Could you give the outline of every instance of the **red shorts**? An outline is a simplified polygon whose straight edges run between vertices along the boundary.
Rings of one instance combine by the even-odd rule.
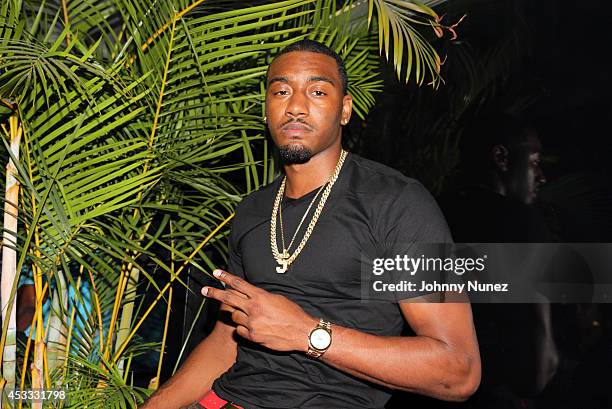
[[[221,409],[230,408],[243,409],[242,407],[231,403],[225,400],[220,397],[211,389],[199,402],[202,407],[206,409]]]

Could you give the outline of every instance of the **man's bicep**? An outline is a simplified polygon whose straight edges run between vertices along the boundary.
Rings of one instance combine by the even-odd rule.
[[[424,299],[400,303],[400,308],[405,319],[417,336],[425,336],[439,340],[443,342],[452,348],[459,348],[471,353],[477,353],[477,344],[470,304],[465,302],[459,303],[448,303],[430,302],[436,300]],[[429,297],[440,298],[439,293],[434,293],[422,297]]]
[[[424,346],[417,352],[429,365],[430,373],[438,373],[431,380],[444,387],[437,389],[437,393],[431,396],[445,397],[451,400],[464,400],[474,393],[480,382],[481,376],[481,365],[479,349],[473,324],[470,304],[466,302],[447,303],[423,302],[400,303],[400,308],[405,318],[413,329],[420,341],[417,345]],[[453,391],[448,395],[451,386]]]

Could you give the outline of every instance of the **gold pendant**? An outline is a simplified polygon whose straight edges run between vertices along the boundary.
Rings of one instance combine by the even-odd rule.
[[[278,263],[281,265],[276,267],[276,271],[278,274],[282,274],[286,272],[288,266],[286,260],[283,260]]]
[[[278,274],[282,274],[286,272],[288,267],[288,262],[289,256],[285,250],[281,256],[281,260],[279,262],[277,259],[277,263],[280,265],[276,267],[276,271]]]

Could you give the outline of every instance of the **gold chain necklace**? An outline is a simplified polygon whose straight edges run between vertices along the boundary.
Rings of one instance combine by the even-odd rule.
[[[282,213],[280,218],[281,232],[281,237],[283,249],[282,253],[279,251],[277,241],[277,217],[279,214],[280,204],[284,194],[286,183],[286,176],[284,177],[278,192],[276,196],[272,212],[270,237],[271,239],[271,248],[275,261],[280,265],[276,267],[276,272],[280,274],[285,273],[289,265],[298,257],[313,231],[333,186],[338,178],[341,169],[348,152],[342,150],[338,162],[334,171],[327,183],[321,187],[307,209],[287,249],[284,245],[284,236],[282,224]],[[293,253],[289,255],[289,250],[300,228],[316,199],[324,188],[321,198],[315,210],[312,218],[307,228],[301,241]]]
[[[310,211],[310,210],[321,192],[327,183],[319,188],[315,196],[311,201],[306,211],[302,217],[288,246],[286,248],[285,246],[284,231],[282,213],[282,202],[279,206],[278,212],[279,216],[280,227],[281,237],[281,241],[283,252],[282,254],[287,254],[292,246],[294,242],[298,232],[299,232],[302,225]]]

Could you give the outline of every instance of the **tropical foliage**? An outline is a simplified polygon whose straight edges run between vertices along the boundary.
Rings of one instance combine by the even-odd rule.
[[[379,53],[389,58],[402,78],[439,85],[440,58],[424,34],[454,34],[431,8],[417,1],[375,0],[341,4],[327,0],[289,0],[275,3],[189,0],[156,1],[122,0],[8,0],[0,4],[0,97],[5,159],[10,162],[7,173],[2,283],[3,326],[2,331],[4,403],[7,392],[16,387],[67,387],[69,399],[56,405],[68,407],[134,407],[158,386],[154,379],[148,389],[133,386],[129,370],[133,358],[153,347],[159,349],[161,367],[168,322],[166,318],[161,346],[138,343],[136,332],[159,302],[171,307],[173,281],[179,281],[188,265],[206,275],[227,252],[225,240],[234,207],[243,195],[270,181],[277,173],[262,119],[266,66],[277,50],[305,36],[325,42],[338,51],[346,60],[357,115],[365,117],[382,85],[378,77]],[[17,355],[13,304],[20,274],[31,273],[38,301],[32,324],[35,328]],[[46,323],[41,312],[46,299],[51,299],[51,317]],[[144,304],[143,289],[156,294],[152,303]],[[17,229],[6,223],[7,219],[17,222]]]
[[[489,8],[483,9],[482,2],[465,1],[447,8],[445,16],[450,21],[460,21],[467,15],[467,20],[461,25],[462,37],[457,39],[451,34],[446,42],[436,47],[446,58],[441,70],[444,86],[434,90],[429,87],[412,88],[401,87],[393,72],[385,72],[385,97],[368,116],[364,126],[353,127],[349,144],[352,150],[385,163],[422,182],[436,196],[455,189],[460,181],[460,166],[459,143],[467,124],[489,111],[503,111],[520,115],[539,98],[540,90],[535,90],[527,77],[520,74],[522,67],[527,65],[527,55],[532,48],[524,16],[509,3],[493,12]],[[487,24],[503,16],[506,27],[500,27],[488,36],[482,36],[482,28],[478,25]],[[384,132],[379,131],[384,123]]]

